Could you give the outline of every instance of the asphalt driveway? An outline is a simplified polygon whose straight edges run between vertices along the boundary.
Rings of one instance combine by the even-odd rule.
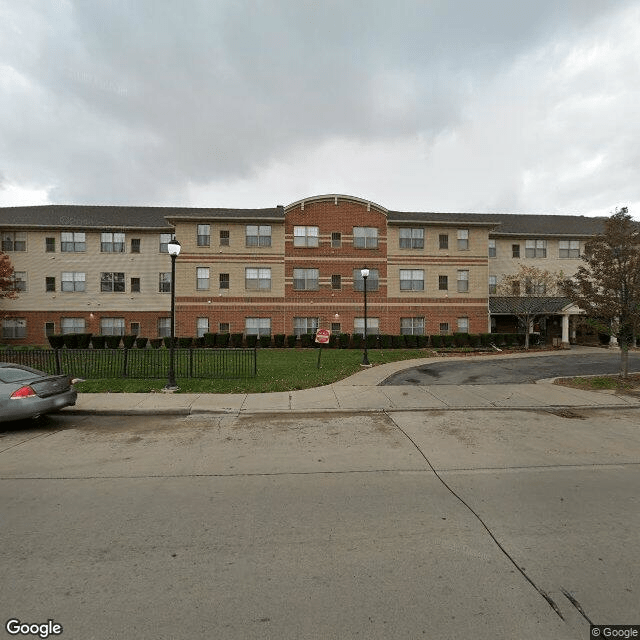
[[[419,386],[436,385],[494,384],[514,384],[533,383],[537,380],[558,377],[582,375],[615,374],[620,370],[620,352],[601,352],[587,353],[514,358],[465,361],[440,361],[401,371],[383,381],[381,385],[415,385]],[[640,372],[640,352],[629,353],[629,371]]]

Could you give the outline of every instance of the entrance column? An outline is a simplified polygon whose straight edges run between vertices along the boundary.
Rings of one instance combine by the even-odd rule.
[[[562,314],[562,346],[566,348],[570,348],[569,335],[569,314]]]

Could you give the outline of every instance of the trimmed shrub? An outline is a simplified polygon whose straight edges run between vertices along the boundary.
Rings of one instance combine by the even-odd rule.
[[[418,348],[424,348],[428,347],[429,336],[425,335],[418,335],[416,336],[417,340],[417,344]]]
[[[442,342],[444,347],[446,348],[450,348],[455,345],[454,344],[454,336],[452,335],[443,335],[442,338]]]
[[[244,337],[242,333],[234,333],[230,334],[230,343],[232,347],[237,348],[242,347],[243,341],[243,337]]]
[[[290,348],[294,348],[296,345],[297,340],[297,336],[295,335],[287,335],[286,338],[287,346]]]
[[[106,347],[110,349],[115,349],[119,348],[121,340],[121,335],[106,335],[105,338]]]
[[[208,348],[212,348],[215,347],[217,334],[215,333],[210,333],[208,332],[203,335],[203,340],[204,346]]]
[[[153,338],[149,340],[150,343],[152,348],[156,349],[160,348],[163,343],[163,339],[161,338]]]
[[[368,334],[367,337],[367,348],[370,349],[375,349],[379,347],[379,339],[378,341],[379,336],[376,334]]]
[[[147,347],[148,339],[147,337],[137,337],[135,340],[136,347],[139,349],[144,349]]]
[[[408,348],[417,348],[417,336],[410,334],[406,334],[408,335],[404,335],[404,339],[405,345]]]
[[[469,345],[474,348],[475,348],[479,347],[481,343],[480,338],[480,336],[476,334],[469,334],[468,338],[469,340]]]
[[[63,337],[64,346],[69,349],[78,349],[78,338],[77,334],[69,333],[71,334],[64,334]]]
[[[52,349],[62,349],[64,345],[64,336],[61,334],[54,334],[47,336],[50,345]]]
[[[383,349],[388,349],[392,347],[392,336],[389,334],[381,334],[377,337],[379,338],[378,343],[380,348]]]
[[[259,339],[260,347],[265,348],[269,348],[271,345],[272,339],[271,335],[264,335],[259,337]]]
[[[300,346],[304,348],[309,348],[314,346],[314,334],[304,333],[300,335]]]
[[[106,336],[102,335],[98,335],[96,336],[92,336],[91,339],[91,344],[94,349],[104,349],[106,344]]]
[[[92,333],[79,333],[81,334],[76,334],[78,338],[78,349],[89,349]]]
[[[179,337],[178,339],[177,337],[178,347],[183,348],[191,348],[193,345],[193,338],[191,337]]]
[[[363,335],[358,333],[359,334],[354,334],[352,335],[351,344],[351,348],[356,349],[363,349],[364,347],[364,340]]]
[[[129,349],[133,348],[136,339],[136,335],[126,335],[122,337],[122,339],[123,345],[125,349]]]
[[[339,345],[339,335],[333,334],[333,332],[330,336],[328,344],[329,348],[337,348]]]
[[[469,345],[469,334],[467,333],[457,332],[453,334],[454,343],[456,347],[464,347]]]
[[[350,339],[351,337],[349,333],[341,333],[339,336],[339,346],[342,350],[343,349],[349,348],[350,343]]]
[[[430,335],[430,342],[432,347],[435,348],[439,348],[443,345],[442,336],[438,334],[434,335]]]
[[[494,334],[488,333],[482,333],[478,336],[480,337],[480,342],[482,346],[489,346],[494,340]]]
[[[402,335],[393,335],[392,338],[392,348],[396,349],[403,348],[405,347],[405,343],[404,336]]]
[[[249,348],[255,348],[257,344],[258,339],[258,335],[255,334],[251,334],[246,336],[246,346]]]
[[[285,342],[286,338],[285,334],[275,334],[274,337],[274,346],[278,348],[282,348],[285,346]]]
[[[228,348],[230,341],[230,333],[220,333],[216,335],[215,344],[217,347]]]

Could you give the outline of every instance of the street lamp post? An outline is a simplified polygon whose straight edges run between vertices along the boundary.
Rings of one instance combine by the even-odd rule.
[[[179,254],[181,249],[181,245],[174,236],[168,244],[168,252],[171,258],[171,307],[170,330],[169,365],[168,378],[168,382],[165,389],[169,390],[173,390],[177,389],[174,364],[175,356],[174,350],[175,334],[175,269],[176,259]]]
[[[365,268],[361,269],[361,273],[363,280],[364,302],[364,349],[363,360],[362,365],[366,366],[370,365],[368,357],[367,336],[367,279],[369,275],[369,269]]]

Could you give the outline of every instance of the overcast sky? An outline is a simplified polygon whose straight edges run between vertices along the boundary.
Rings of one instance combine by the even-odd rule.
[[[342,193],[369,199],[393,210],[549,213],[605,215],[626,204],[636,219],[640,217],[640,0],[0,0],[0,206],[42,203],[268,207],[319,194]]]

